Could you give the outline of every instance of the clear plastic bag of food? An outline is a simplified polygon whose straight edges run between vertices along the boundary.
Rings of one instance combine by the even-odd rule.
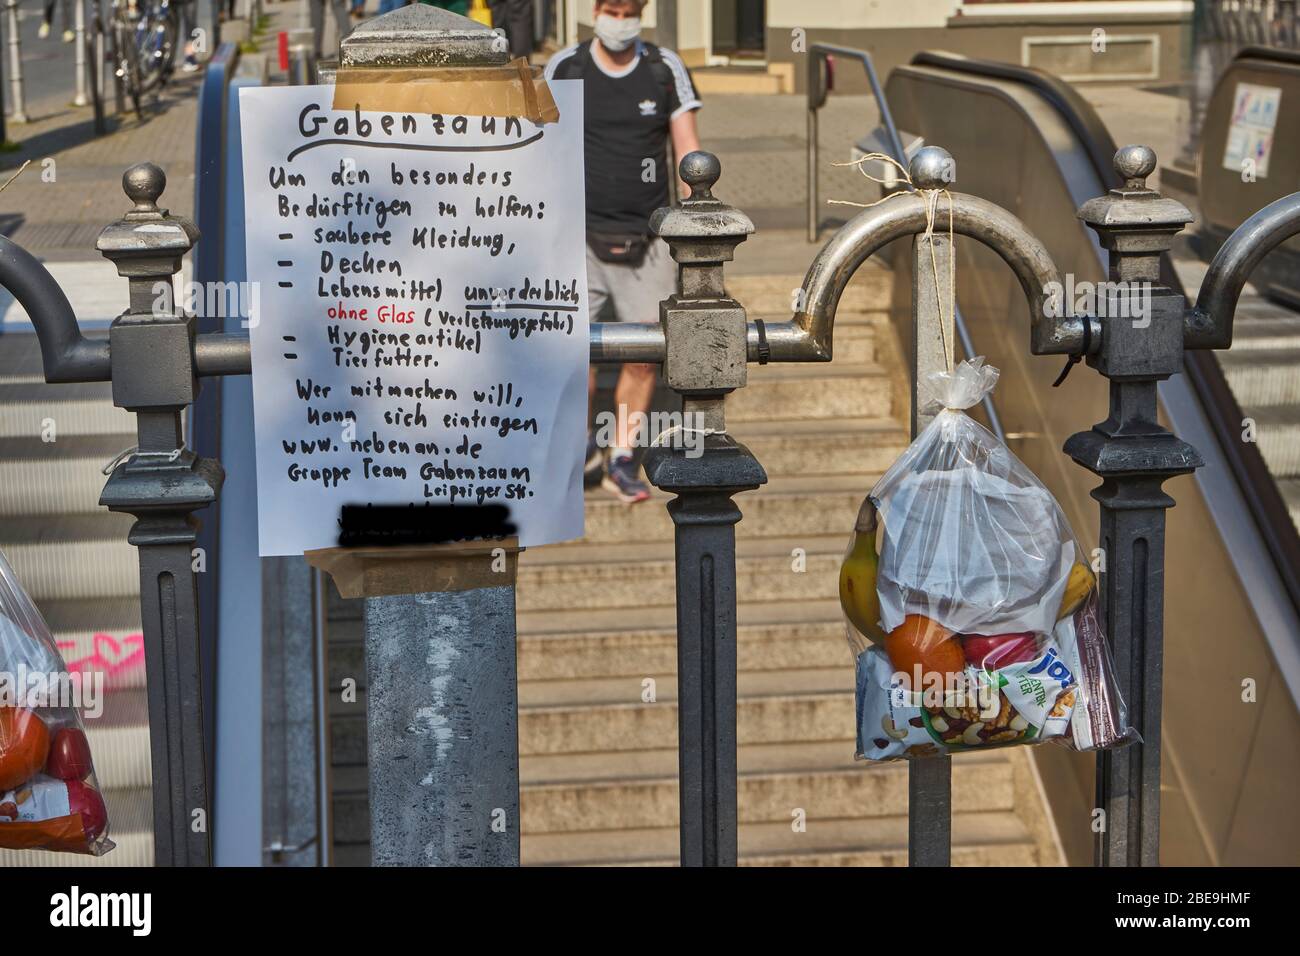
[[[1099,621],[1095,574],[1054,497],[996,437],[964,413],[993,389],[999,372],[976,358],[926,378],[936,416],[882,478],[865,500],[841,568],[840,594],[857,668],[858,757],[884,760],[1056,739],[1083,751],[1113,747],[1138,739],[1114,684],[1112,663]]]
[[[69,673],[44,621],[2,554],[0,554],[0,849],[35,849],[101,855],[115,847],[109,838],[106,805],[96,779],[90,748],[81,717],[81,707],[92,704],[99,689],[91,685],[93,674]]]

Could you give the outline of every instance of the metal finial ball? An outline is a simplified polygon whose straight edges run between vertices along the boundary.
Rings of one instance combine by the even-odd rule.
[[[683,157],[679,165],[679,170],[682,180],[692,189],[692,198],[711,198],[711,189],[721,175],[721,164],[717,157],[709,152],[697,150],[689,153]]]
[[[926,146],[917,151],[909,163],[909,173],[914,189],[943,189],[952,186],[955,180],[955,164],[952,156],[946,150],[936,146]]]
[[[164,171],[158,166],[148,161],[131,166],[123,175],[122,182],[125,194],[138,206],[155,206],[166,187],[166,177]]]
[[[1154,172],[1156,168],[1157,158],[1153,149],[1143,145],[1126,145],[1118,150],[1114,157],[1114,167],[1117,173],[1127,181],[1138,180],[1143,180]]]

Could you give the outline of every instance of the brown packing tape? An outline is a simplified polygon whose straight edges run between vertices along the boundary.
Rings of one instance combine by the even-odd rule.
[[[330,575],[343,598],[355,598],[417,593],[461,591],[492,587],[513,586],[516,581],[519,547],[517,538],[427,545],[365,548],[331,548],[308,551],[303,554],[309,565]]]
[[[427,69],[340,69],[337,74],[333,104],[334,110],[353,110],[473,116],[522,117],[541,124],[559,122],[559,111],[540,67],[530,66],[524,58],[518,58],[504,66]]]

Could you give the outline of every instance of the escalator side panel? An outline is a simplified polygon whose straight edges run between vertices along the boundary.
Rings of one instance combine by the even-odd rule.
[[[1198,158],[1198,201],[1203,221],[1201,225],[1202,239],[1198,251],[1208,260],[1230,233],[1256,210],[1300,188],[1300,62],[1252,57],[1248,49],[1231,64],[1214,90],[1207,110]],[[1241,83],[1280,90],[1279,108],[1266,174],[1251,181],[1244,180],[1240,168],[1225,168],[1224,159],[1232,124],[1236,92]],[[1300,236],[1285,241],[1256,270],[1251,282],[1264,294],[1278,299],[1293,307],[1300,307]]]
[[[1193,481],[1174,480],[1166,488],[1180,504],[1168,514],[1164,750],[1163,863],[1226,863],[1233,847],[1258,846],[1268,862],[1293,862],[1300,839],[1289,822],[1271,849],[1258,831],[1277,823],[1244,821],[1238,805],[1268,799],[1244,793],[1242,781],[1257,768],[1265,747],[1284,760],[1264,790],[1279,794],[1300,781],[1294,758],[1300,727],[1293,704],[1287,721],[1265,724],[1262,708],[1242,706],[1240,677],[1258,675],[1259,684],[1286,691],[1277,664],[1288,665],[1285,654],[1273,654],[1267,634],[1284,627],[1280,647],[1295,647],[1295,611],[1273,591],[1257,576],[1260,542],[1225,541],[1217,524],[1235,521],[1238,534],[1254,530],[1249,520],[1241,521],[1240,494],[1213,441],[1203,442],[1187,415],[1188,388],[1182,380],[1161,392],[1163,406],[1177,410],[1169,424],[1201,447],[1211,462]],[[964,76],[928,67],[902,67],[892,73],[886,89],[898,124],[950,150],[957,159],[957,188],[1002,205],[1020,217],[1076,282],[1105,278],[1104,261],[1094,236],[1074,218],[1077,205],[1105,189],[1075,129],[1031,90],[1009,80]],[[1050,387],[1060,365],[1028,354],[1028,311],[1019,288],[995,254],[969,241],[958,244],[959,299],[978,350],[1004,371],[994,396],[1009,436],[1009,444],[1056,495],[1087,549],[1096,546],[1097,507],[1089,495],[1097,478],[1074,465],[1060,451],[1066,436],[1106,417],[1106,382],[1085,368],[1075,372],[1059,390]],[[1044,746],[1033,751],[1069,861],[1091,862],[1092,758]],[[895,302],[906,304],[911,280],[897,257]],[[1206,504],[1232,496],[1238,510]],[[906,328],[906,310],[894,322]],[[1280,803],[1272,812],[1289,814]]]

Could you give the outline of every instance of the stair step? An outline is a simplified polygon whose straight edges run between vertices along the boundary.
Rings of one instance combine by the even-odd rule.
[[[650,686],[657,703],[674,702],[678,699],[676,674],[671,672],[648,672],[642,675],[595,678],[579,678],[521,682],[518,688],[519,706],[566,706],[643,702]],[[738,673],[737,694],[748,697],[774,694],[836,691],[853,692],[854,671],[847,661],[849,656],[847,645],[843,645],[837,666],[822,668],[811,667]]]
[[[676,612],[673,606],[638,608],[632,615],[624,608],[579,611],[561,610],[518,613],[518,673],[521,687],[552,682],[673,676],[676,672]],[[837,600],[739,603],[738,607],[737,656],[739,674],[843,667],[851,671],[852,655],[846,642],[844,621]],[[365,689],[364,632],[360,618],[330,619],[330,687],[338,687],[345,676],[358,681],[358,689]]]
[[[891,390],[886,371],[878,365],[810,364],[754,366],[750,368],[747,386],[732,393],[727,402],[727,417],[730,424],[759,421],[801,421],[834,418],[885,418],[892,414]]]
[[[775,95],[783,92],[783,85],[780,75],[755,70],[743,72],[725,72],[714,69],[698,70],[692,74],[692,82],[701,95],[707,96],[745,94],[754,95]]]
[[[520,560],[516,607],[521,611],[675,605],[675,564],[672,540],[638,544],[585,544],[550,546],[527,551]],[[737,592],[743,600],[799,600],[837,597],[838,565],[847,544],[847,534],[789,538],[751,538],[739,540],[736,566]]]
[[[652,703],[605,704],[586,706],[525,707],[520,709],[519,732],[520,756],[662,749],[677,745],[677,705],[669,700]],[[738,740],[740,744],[845,740],[854,733],[854,695],[850,692],[826,692],[741,698],[737,702]]]
[[[143,687],[145,682],[142,630],[138,597],[43,601],[40,610],[65,662],[72,668],[78,662],[93,662],[95,669],[104,671],[106,686],[110,689]]]
[[[675,741],[672,746],[647,750],[598,753],[535,755],[520,758],[520,784],[527,785],[561,782],[576,783],[582,781],[615,781],[633,778],[674,778],[679,771],[677,746]],[[851,768],[862,769],[862,764],[853,758],[854,740],[847,736],[837,740],[805,742],[796,747],[789,747],[784,744],[745,744],[737,747],[739,773],[814,771]]]
[[[44,384],[43,364],[39,341],[33,330],[14,329],[12,325],[3,329],[4,344],[0,351],[0,384]],[[105,333],[85,332],[87,339],[105,338]]]
[[[738,836],[741,865],[906,866],[908,821],[905,815],[868,819],[807,820],[807,832],[795,833],[789,821],[740,825]],[[579,833],[533,834],[524,831],[520,848],[524,865],[673,865],[678,862],[679,836],[675,826],[650,829],[598,831]],[[967,866],[1033,866],[1039,862],[1037,850],[1027,829],[1013,811],[955,812],[952,820],[953,864]]]
[[[126,539],[134,518],[102,510],[95,514],[65,516],[54,515],[11,518],[0,524],[0,547],[31,597],[39,604],[50,600],[130,597],[138,594],[139,582],[137,551]]]
[[[863,498],[875,483],[878,475],[774,477],[757,491],[736,497],[744,518],[736,525],[737,538],[754,538],[784,534],[795,527],[812,534],[849,533]],[[673,496],[655,488],[651,500],[628,506],[603,489],[594,489],[587,494],[584,542],[671,541],[674,525],[664,506]]]
[[[102,468],[125,449],[136,444],[132,434],[111,435],[65,436],[54,442],[43,442],[38,437],[0,438],[0,514],[15,516],[54,514],[92,513],[101,510],[98,500],[106,480]]]
[[[818,420],[741,422],[729,430],[756,456],[771,478],[792,475],[823,476],[848,474],[883,473],[909,445],[908,432],[891,418],[832,418]]]
[[[1264,350],[1292,350],[1300,348],[1300,316],[1262,299],[1264,309],[1260,309],[1257,301],[1257,314],[1252,316],[1243,298],[1234,317],[1233,341],[1230,352],[1226,354]]]
[[[154,864],[151,793],[147,788],[103,789],[109,817],[109,837],[116,845],[115,849],[100,857],[69,853],[57,853],[41,850],[0,850],[0,867],[148,867]]]
[[[1239,353],[1235,348],[1218,356],[1224,375],[1242,409],[1255,409],[1300,404],[1300,348],[1264,349],[1248,349]]]
[[[111,386],[106,383],[53,385],[25,383],[0,384],[0,407],[4,407],[4,414],[0,416],[0,438],[39,438],[52,436],[57,440],[62,437],[81,435],[128,434],[134,432],[134,419],[130,413],[113,405],[111,399]]]
[[[738,777],[738,819],[742,825],[780,822],[789,827],[795,807],[804,810],[811,830],[816,821],[869,819],[907,814],[908,766],[900,763],[809,771],[742,774]],[[536,784],[524,787],[521,796],[521,830],[534,838],[542,834],[675,828],[679,818],[679,786],[675,777],[595,782]],[[1011,810],[1014,799],[1013,767],[1006,759],[955,760],[953,770],[953,802],[965,812]]]
[[[747,275],[727,274],[725,281],[727,293],[743,305],[751,317],[789,320],[796,310],[795,305],[805,277],[803,273],[780,275]],[[880,315],[891,303],[893,276],[892,272],[874,259],[863,263],[841,295],[837,308],[836,328],[837,336],[842,321],[851,321],[854,314]]]
[[[560,610],[519,614],[519,673],[521,682],[569,679],[662,676],[677,673],[675,607],[638,608],[632,615],[623,609],[582,611]],[[851,671],[852,656],[845,639],[845,626],[837,599],[830,600],[753,603],[743,601],[738,605],[737,660],[740,673],[844,666]]]
[[[84,723],[100,787],[105,790],[149,788],[152,779],[149,742],[147,696],[144,689],[112,690],[106,694],[103,713],[97,718],[86,717]]]
[[[1251,408],[1245,414],[1256,422],[1256,437],[1261,455],[1276,480],[1300,477],[1300,405],[1294,406]]]
[[[1289,478],[1278,481],[1279,489],[1286,503],[1293,521],[1300,530],[1300,478]]]
[[[875,323],[870,321],[841,322],[837,321],[835,326],[834,349],[834,365],[867,365],[877,362],[876,331]]]

